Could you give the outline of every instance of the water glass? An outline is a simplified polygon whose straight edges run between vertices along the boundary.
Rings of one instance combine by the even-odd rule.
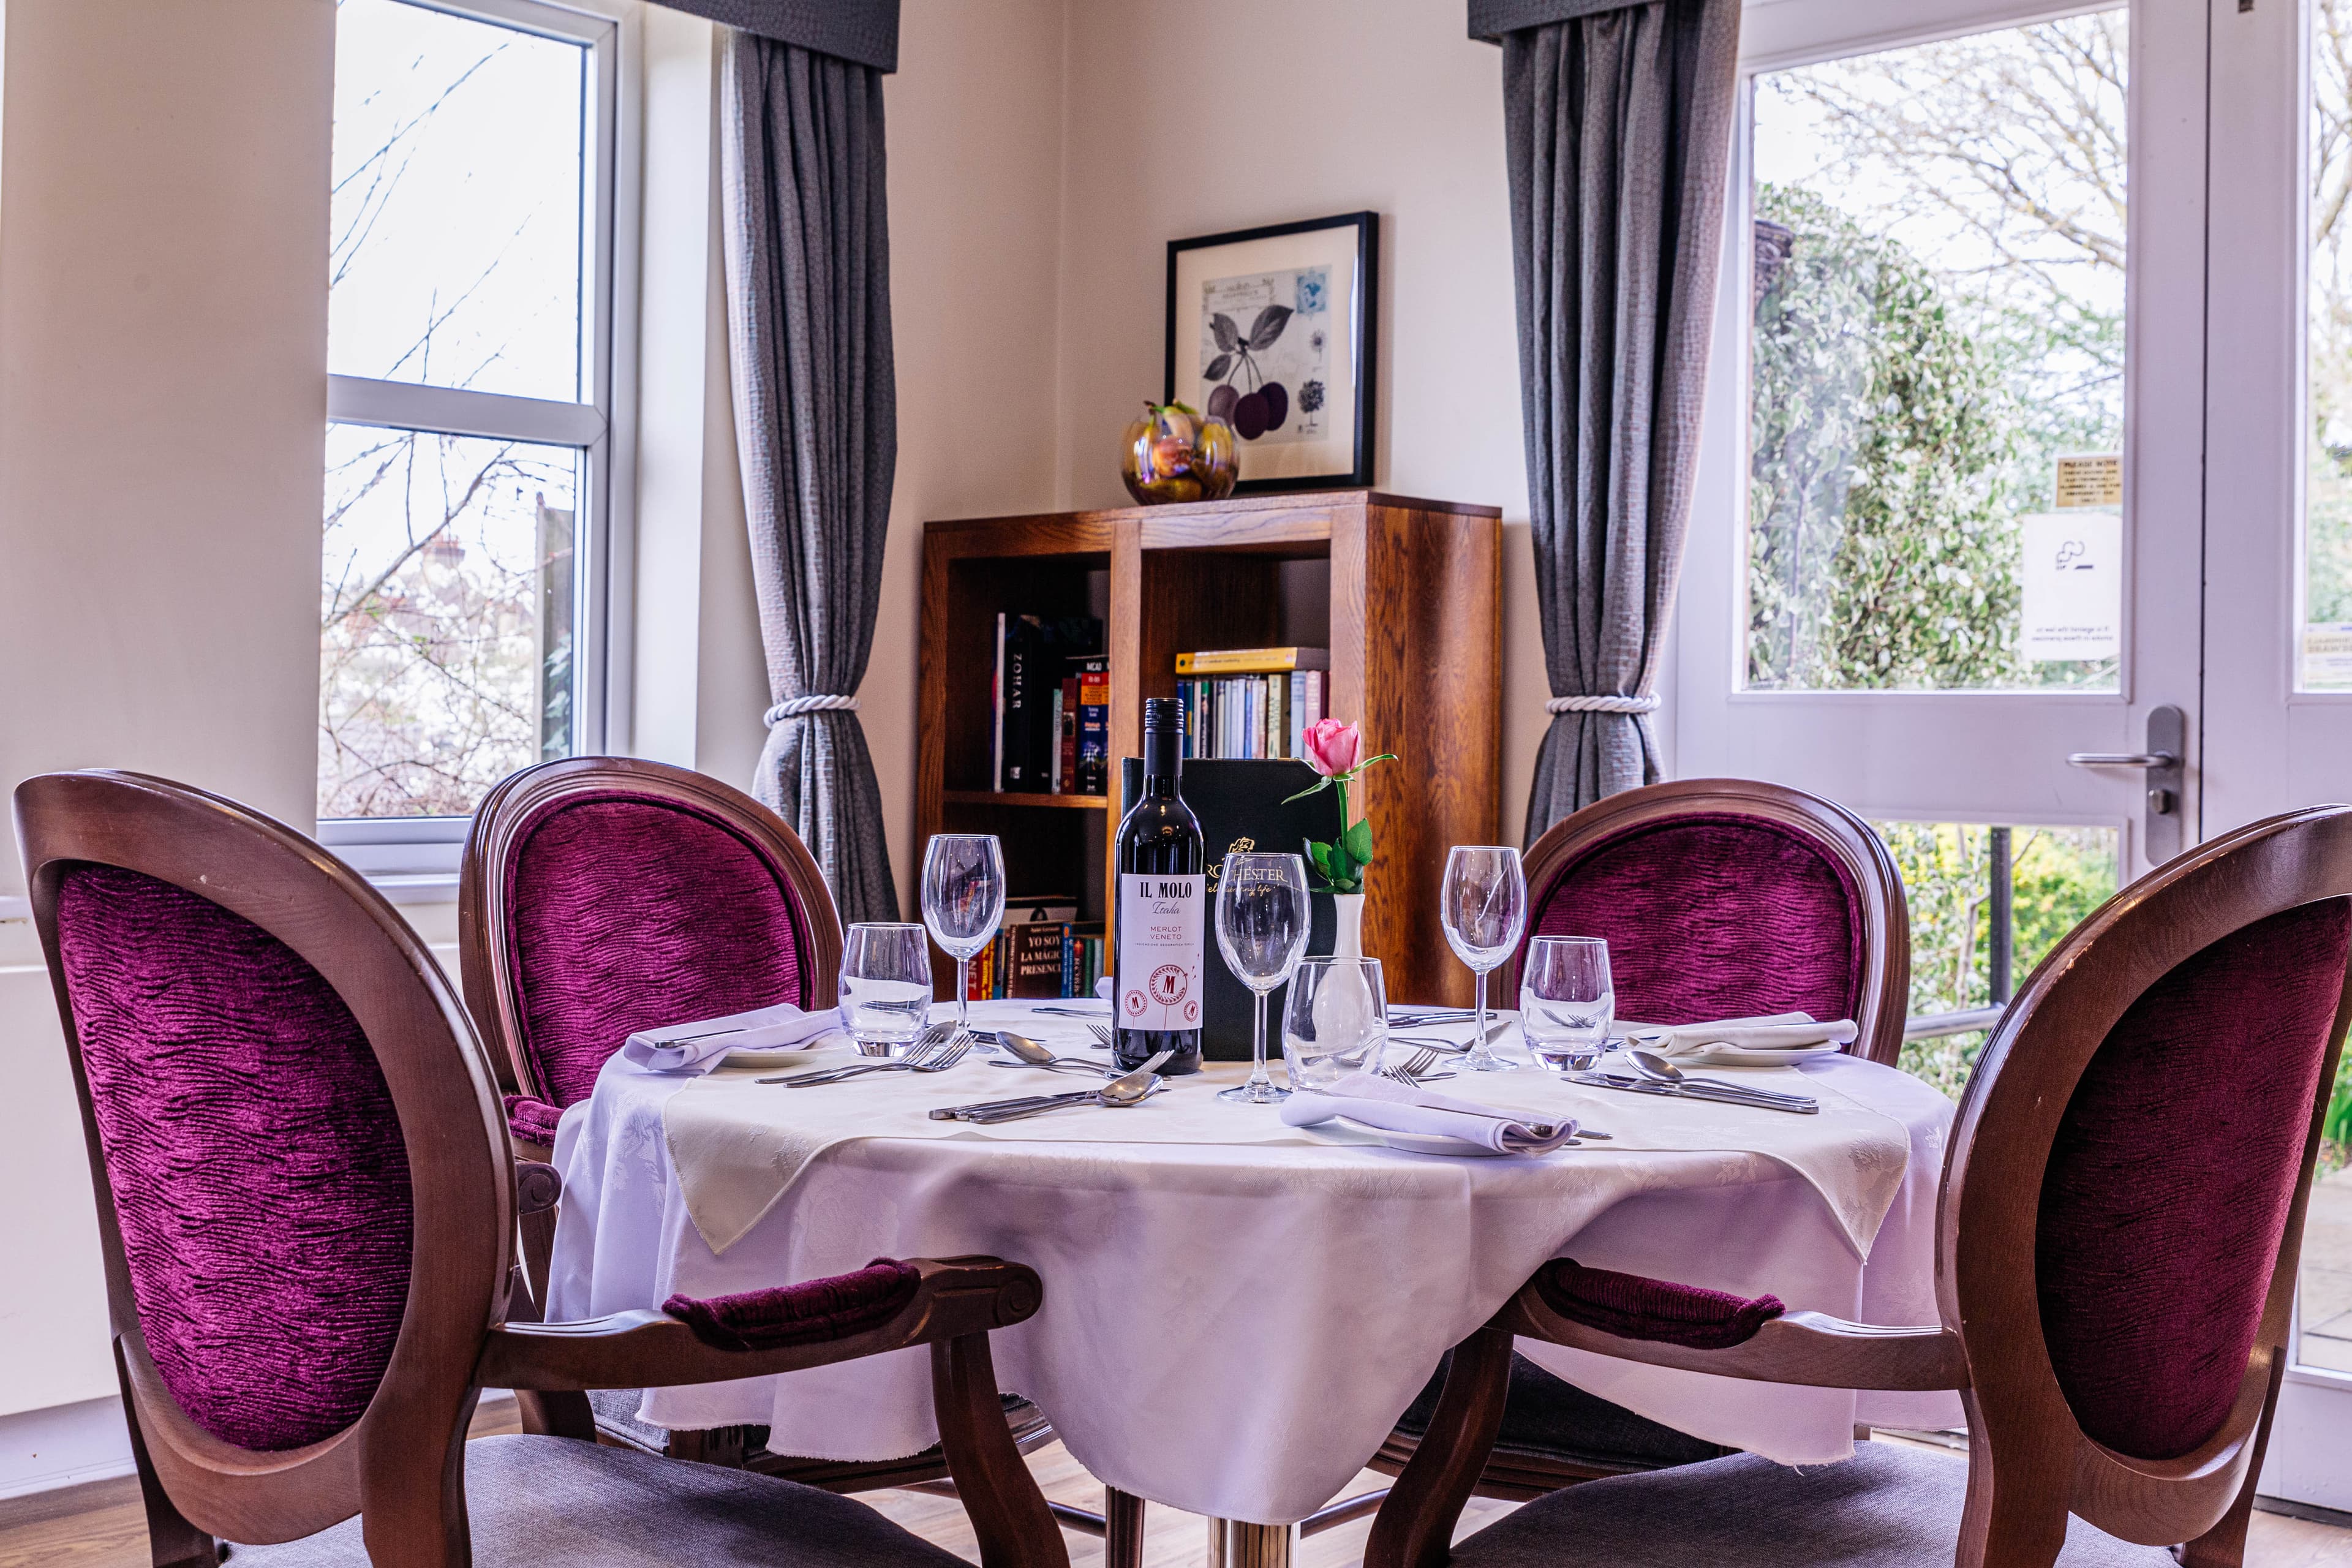
[[[1318,956],[1303,959],[1291,977],[1283,1026],[1283,1050],[1292,1089],[1323,1089],[1358,1071],[1377,1072],[1384,1063],[1388,1030],[1385,990],[1381,963],[1378,959]]]
[[[923,926],[900,923],[857,923],[847,927],[839,981],[839,1009],[842,1025],[867,1054],[887,1054],[912,1044],[924,1026],[933,989]]]
[[[924,923],[940,948],[956,961],[955,1005],[959,1030],[968,1027],[969,962],[993,939],[1001,923],[1006,899],[1006,878],[1000,841],[992,835],[934,835],[929,842],[922,869],[920,900]]]
[[[1441,921],[1450,947],[1475,974],[1475,1037],[1464,1065],[1477,1071],[1510,1070],[1518,1064],[1495,1055],[1487,1041],[1486,975],[1514,952],[1526,926],[1527,888],[1518,851],[1506,847],[1455,847],[1450,851],[1441,889]]]
[[[1590,1070],[1598,1064],[1614,1020],[1614,997],[1606,941],[1592,938],[1545,936],[1533,939],[1522,964],[1519,1004],[1521,1026],[1528,1047],[1539,1061],[1559,1072]]]
[[[1253,993],[1255,1010],[1253,1072],[1245,1084],[1220,1092],[1219,1099],[1252,1104],[1271,1104],[1287,1098],[1287,1091],[1274,1085],[1267,1069],[1266,1005],[1268,994],[1292,976],[1309,934],[1310,910],[1305,864],[1297,854],[1230,853],[1223,862],[1216,908],[1216,939],[1228,969]]]

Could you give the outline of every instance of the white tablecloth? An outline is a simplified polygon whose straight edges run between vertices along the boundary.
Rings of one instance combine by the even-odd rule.
[[[555,1247],[550,1315],[569,1319],[657,1304],[673,1291],[711,1296],[845,1271],[874,1258],[987,1253],[1032,1264],[1046,1283],[1040,1314],[993,1337],[999,1383],[1037,1403],[1077,1460],[1108,1485],[1192,1511],[1277,1525],[1302,1518],[1335,1496],[1383,1439],[1445,1349],[1476,1328],[1546,1258],[1559,1255],[1882,1323],[1933,1322],[1933,1205],[1952,1107],[1932,1089],[1893,1070],[1841,1057],[1806,1065],[1823,1090],[1891,1117],[1907,1134],[1912,1158],[1864,1258],[1814,1185],[1763,1153],[1582,1146],[1538,1160],[1447,1160],[1351,1142],[1233,1144],[1055,1142],[865,1138],[825,1147],[740,1241],[715,1254],[688,1216],[663,1134],[663,1105],[683,1082],[609,1065],[591,1100],[565,1113],[555,1152],[566,1185]],[[1525,1353],[1581,1386],[1696,1435],[1796,1464],[1848,1457],[1853,1424],[1957,1426],[1958,1397],[1789,1388],[1646,1368],[1523,1341]],[[776,1451],[845,1459],[897,1458],[932,1444],[927,1352],[916,1351],[778,1377],[648,1392],[642,1415],[669,1428],[765,1423]],[[975,1018],[1012,1019],[1051,1043],[1075,1047],[1077,1027],[1010,1003],[975,1005]],[[1594,1122],[1635,1142],[1649,1098],[1618,1094]],[[1011,1093],[1055,1086],[1047,1075],[998,1071]],[[847,1087],[769,1092],[852,1095]]]

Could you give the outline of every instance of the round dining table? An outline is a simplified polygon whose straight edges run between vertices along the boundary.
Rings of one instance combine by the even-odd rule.
[[[1295,1524],[1336,1497],[1378,1449],[1440,1361],[1554,1256],[1885,1325],[1934,1322],[1933,1218],[1952,1105],[1936,1089],[1895,1069],[1841,1055],[1729,1078],[1812,1093],[1822,1109],[1811,1116],[1574,1085],[1528,1060],[1511,1030],[1498,1047],[1519,1071],[1456,1075],[1430,1089],[1507,1110],[1567,1118],[1610,1134],[1538,1155],[1476,1159],[1405,1151],[1349,1124],[1288,1126],[1276,1109],[1214,1100],[1247,1067],[1219,1062],[1131,1110],[1084,1108],[995,1126],[923,1120],[920,1109],[1068,1087],[1069,1078],[1003,1068],[976,1052],[943,1074],[883,1073],[822,1089],[761,1084],[758,1069],[728,1068],[701,1078],[654,1073],[613,1058],[589,1099],[564,1112],[554,1152],[564,1183],[548,1293],[551,1319],[656,1307],[675,1291],[705,1298],[842,1273],[877,1258],[987,1254],[1034,1266],[1045,1284],[1042,1310],[992,1338],[1000,1385],[1036,1404],[1073,1458],[1108,1487],[1210,1517],[1231,1561],[1282,1562]],[[1808,1388],[1714,1378],[1522,1341],[1522,1353],[1580,1387],[1696,1436],[1795,1465],[1850,1458],[1857,1426],[1941,1428],[1961,1424],[1958,1395]],[[935,1443],[927,1354],[919,1349],[772,1377],[646,1391],[639,1418],[668,1430],[764,1424],[772,1451],[845,1461],[903,1458]],[[1070,1055],[1093,1045],[1082,1023],[1020,1001],[972,1005],[974,1027],[1014,1026]],[[846,1045],[802,1054],[812,1068],[852,1058]]]

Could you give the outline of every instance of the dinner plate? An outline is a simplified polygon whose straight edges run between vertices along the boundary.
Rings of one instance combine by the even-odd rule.
[[[1507,1157],[1506,1152],[1483,1144],[1444,1135],[1399,1131],[1374,1127],[1344,1116],[1334,1119],[1356,1130],[1368,1133],[1391,1147],[1406,1152],[1452,1157]]]

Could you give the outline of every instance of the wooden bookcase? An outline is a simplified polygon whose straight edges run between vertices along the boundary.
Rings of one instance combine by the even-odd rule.
[[[1108,904],[1118,757],[1140,753],[1142,698],[1176,696],[1175,655],[1202,648],[1328,644],[1332,653],[1328,712],[1361,722],[1370,746],[1401,755],[1368,772],[1352,798],[1375,822],[1379,859],[1368,876],[1366,951],[1383,960],[1394,1000],[1468,1002],[1471,978],[1447,949],[1436,916],[1439,881],[1449,846],[1496,843],[1500,817],[1500,510],[1352,489],[1160,507],[931,522],[925,532],[919,720],[918,832],[994,832],[1003,840],[1013,896],[1076,891],[1083,919],[1099,920]],[[1111,797],[993,793],[989,787],[995,624],[999,613],[1097,616],[1105,621],[1111,677]]]

